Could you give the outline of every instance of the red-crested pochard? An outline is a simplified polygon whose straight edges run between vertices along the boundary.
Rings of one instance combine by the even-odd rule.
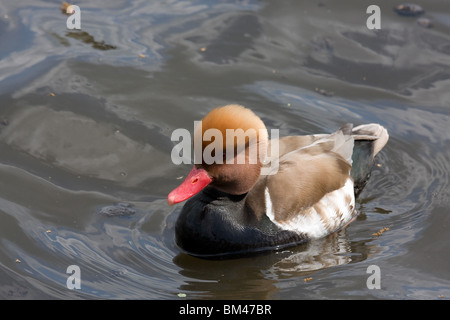
[[[341,229],[356,217],[355,198],[361,191],[369,178],[375,155],[385,146],[389,137],[387,131],[379,124],[368,124],[354,127],[348,123],[334,133],[303,136],[289,136],[269,141],[267,130],[262,120],[249,109],[239,105],[229,105],[212,110],[194,131],[194,144],[201,143],[202,157],[188,175],[183,183],[168,195],[168,203],[172,205],[188,199],[179,216],[175,226],[176,243],[189,254],[200,256],[213,256],[242,253],[282,248],[326,236]],[[205,139],[205,133],[210,129],[215,129],[223,138],[216,146],[223,146],[222,151],[210,147],[214,139]],[[205,154],[224,161],[206,161]],[[226,132],[233,132],[237,135],[228,141]]]

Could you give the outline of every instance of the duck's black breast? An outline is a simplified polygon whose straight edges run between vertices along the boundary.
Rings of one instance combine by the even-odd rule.
[[[246,195],[235,196],[220,192],[208,186],[198,194],[186,202],[177,220],[175,230],[176,242],[178,246],[191,255],[210,257],[245,253],[279,248],[304,242],[308,239],[303,235],[295,232],[279,229],[264,213],[259,220],[245,201]]]

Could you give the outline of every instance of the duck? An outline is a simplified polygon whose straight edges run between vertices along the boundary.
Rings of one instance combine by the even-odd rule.
[[[201,257],[220,257],[283,249],[325,237],[344,228],[356,218],[358,211],[355,206],[355,200],[369,180],[376,156],[388,142],[389,136],[387,130],[379,124],[373,123],[356,126],[345,124],[332,133],[277,137],[270,139],[264,121],[250,109],[237,104],[229,104],[210,111],[195,128],[193,141],[194,149],[201,150],[192,169],[181,184],[168,194],[167,199],[169,205],[185,202],[175,224],[175,242],[180,249],[190,255]],[[219,134],[212,139],[205,136],[210,131]]]

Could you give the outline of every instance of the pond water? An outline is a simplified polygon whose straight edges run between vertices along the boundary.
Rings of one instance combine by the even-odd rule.
[[[393,1],[270,1],[264,0],[170,1],[118,0],[76,1],[81,10],[81,30],[68,30],[58,1],[2,1],[0,11],[0,299],[414,299],[448,299],[450,295],[450,163],[450,2],[436,0],[418,1],[433,25],[428,28],[417,23],[417,17],[403,17],[393,11]],[[170,134],[179,127],[193,131],[193,124],[214,107],[235,102],[253,109],[270,128],[280,129],[280,135],[332,132],[348,121],[357,124],[377,122],[388,128],[390,141],[377,158],[370,182],[357,201],[359,216],[349,227],[327,238],[285,250],[224,260],[205,260],[185,255],[174,243],[174,224],[183,204],[169,207],[166,200],[167,194],[181,182],[192,166],[173,164],[170,156],[174,143]],[[368,30],[366,8],[373,3],[381,8],[381,30]],[[69,289],[67,267],[77,265],[81,273],[81,289]],[[370,289],[367,284],[372,264],[380,269],[380,288]],[[108,215],[110,206],[121,206],[120,214]]]

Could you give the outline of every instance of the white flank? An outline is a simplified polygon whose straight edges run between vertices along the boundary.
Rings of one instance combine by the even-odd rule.
[[[269,191],[267,186],[265,189],[265,200],[266,214],[270,219],[272,221],[276,223],[273,210],[272,207],[272,203],[271,201]]]
[[[355,206],[354,188],[352,179],[349,178],[343,187],[327,194],[315,205],[298,214],[296,217],[288,221],[279,222],[275,220],[269,193],[267,187],[265,193],[266,215],[278,226],[283,229],[302,233],[313,239],[321,238],[336,231],[346,225],[352,219]],[[350,203],[345,202],[350,198]],[[320,208],[320,214],[316,208]]]

